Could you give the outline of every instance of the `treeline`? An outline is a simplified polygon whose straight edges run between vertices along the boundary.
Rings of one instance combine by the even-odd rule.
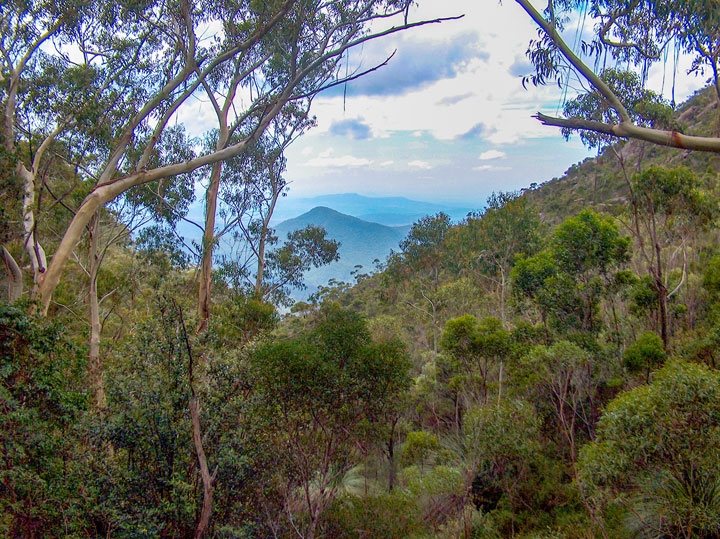
[[[629,200],[624,212],[614,217],[586,209],[553,228],[544,225],[528,197],[511,194],[492,195],[484,211],[455,226],[442,213],[419,221],[381,274],[358,276],[358,284],[349,289],[327,289],[320,295],[365,313],[378,338],[391,333],[400,335],[412,351],[414,383],[398,424],[403,490],[394,496],[413,500],[416,516],[429,536],[520,537],[625,537],[629,535],[675,537],[715,537],[720,533],[717,421],[720,408],[717,363],[719,257],[715,245],[718,204],[715,174],[653,165],[629,177]],[[386,456],[379,452],[373,460],[391,468]],[[298,307],[312,313],[312,304]]]
[[[326,288],[284,318],[251,287],[235,286],[228,273],[216,272],[213,315],[204,331],[198,331],[194,275],[160,245],[112,244],[98,279],[100,297],[108,297],[102,331],[102,374],[89,362],[86,319],[73,311],[83,303],[82,258],[57,295],[67,300],[51,319],[33,314],[26,300],[2,305],[2,478],[3,532],[11,536],[189,537],[201,532],[214,537],[593,537],[662,536],[717,537],[720,518],[717,471],[720,412],[718,361],[720,258],[715,248],[717,203],[714,174],[654,165],[629,178],[635,197],[616,218],[586,209],[551,228],[525,196],[501,193],[490,198],[486,209],[455,226],[442,214],[419,220],[381,272],[356,275],[357,284]]]
[[[628,178],[634,197],[616,217],[586,209],[553,227],[544,223],[528,196],[500,193],[489,198],[486,209],[455,225],[442,214],[421,219],[380,271],[323,290],[282,318],[275,306],[224,269],[215,273],[213,315],[199,332],[195,272],[163,244],[114,242],[107,248],[97,284],[103,314],[99,372],[88,353],[88,317],[80,315],[87,284],[82,257],[59,289],[53,318],[34,315],[26,299],[2,305],[2,480],[3,532],[10,536],[191,537],[199,532],[213,537],[625,537],[629,536],[717,537],[720,514],[717,431],[720,420],[719,334],[720,257],[715,246],[717,213],[716,175],[651,165]],[[126,230],[108,212],[105,229]]]

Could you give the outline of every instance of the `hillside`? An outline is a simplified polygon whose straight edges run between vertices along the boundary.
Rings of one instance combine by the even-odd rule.
[[[289,232],[300,229],[310,224],[323,227],[326,231],[328,237],[340,242],[340,260],[329,265],[312,270],[305,275],[307,289],[296,293],[297,298],[305,298],[320,286],[325,285],[331,277],[341,281],[352,281],[351,272],[360,264],[364,273],[373,269],[373,261],[377,259],[384,261],[392,249],[397,250],[399,242],[403,239],[409,230],[409,226],[390,227],[367,221],[341,213],[328,207],[316,207],[300,216],[284,221],[275,227],[278,236],[282,241]]]
[[[587,207],[615,215],[619,214],[626,206],[628,190],[616,152],[624,159],[627,173],[631,176],[640,169],[653,165],[677,166],[682,164],[698,172],[720,170],[720,156],[699,152],[690,152],[633,141],[620,143],[605,149],[595,158],[591,158],[570,167],[562,177],[552,179],[524,192],[547,223],[555,224]],[[712,132],[717,113],[715,99],[710,88],[706,88],[677,108],[677,119],[687,134],[706,135]]]

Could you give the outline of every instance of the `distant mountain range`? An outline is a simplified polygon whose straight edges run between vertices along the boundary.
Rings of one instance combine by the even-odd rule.
[[[423,217],[441,212],[448,214],[453,221],[459,221],[466,217],[467,213],[479,209],[411,200],[403,197],[368,197],[353,193],[346,193],[304,198],[285,197],[279,201],[271,223],[281,241],[285,239],[288,233],[311,224],[325,228],[329,237],[341,243],[340,260],[327,266],[310,271],[304,278],[308,287],[305,291],[297,291],[292,295],[297,299],[306,299],[309,294],[315,292],[318,286],[325,286],[330,278],[349,282],[353,280],[351,273],[357,264],[362,266],[361,272],[370,272],[374,266],[373,261],[377,259],[384,262],[392,249],[398,250],[399,244],[406,236],[412,224]],[[200,242],[201,230],[195,226],[183,221],[177,228],[186,241]],[[191,206],[189,218],[199,223],[203,220],[203,203],[199,201]],[[219,250],[224,252],[222,241]]]
[[[297,198],[289,197],[281,199],[278,203],[273,221],[277,223],[307,212],[317,207],[327,207],[347,215],[357,217],[365,221],[391,226],[399,226],[410,225],[422,217],[440,212],[446,213],[455,221],[463,219],[470,211],[479,209],[411,200],[403,197],[368,197],[353,193],[323,195],[309,198]]]
[[[319,286],[325,286],[330,278],[350,282],[354,279],[351,273],[358,264],[362,266],[361,273],[373,270],[375,258],[384,262],[392,249],[397,251],[399,243],[406,237],[411,225],[393,227],[371,222],[341,213],[333,209],[323,206],[314,208],[298,217],[284,221],[275,227],[278,236],[281,240],[286,238],[288,233],[305,227],[311,224],[325,229],[329,238],[340,242],[340,261],[310,271],[304,276],[308,289],[292,294],[297,299],[306,299],[309,294],[315,292]]]

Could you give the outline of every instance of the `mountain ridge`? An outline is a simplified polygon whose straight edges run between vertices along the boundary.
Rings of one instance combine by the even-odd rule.
[[[397,249],[400,243],[405,237],[410,229],[410,225],[393,227],[363,220],[328,207],[318,206],[301,215],[278,224],[275,229],[281,241],[291,232],[309,225],[320,226],[326,230],[327,238],[340,242],[339,252],[340,259],[328,265],[308,271],[305,275],[306,290],[293,292],[293,298],[304,300],[319,287],[326,285],[331,278],[341,281],[352,282],[353,274],[359,264],[363,272],[370,272],[376,259],[383,262],[393,249]]]

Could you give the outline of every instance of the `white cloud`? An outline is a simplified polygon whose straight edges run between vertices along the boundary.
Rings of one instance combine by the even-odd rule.
[[[511,170],[511,167],[504,166],[482,165],[481,166],[473,167],[473,170],[478,171],[507,171]]]
[[[391,166],[394,162],[393,160],[389,160],[379,163],[380,168],[381,167],[386,167]]]
[[[329,149],[322,153],[318,156],[304,163],[307,166],[313,167],[330,168],[364,167],[370,165],[375,161],[368,159],[349,155],[337,156],[333,156],[333,150]]]
[[[310,146],[308,146],[302,149],[301,155],[308,156],[314,153],[314,149]]]
[[[506,157],[506,153],[498,150],[489,150],[480,154],[478,157],[479,160],[492,160]]]
[[[550,103],[553,111],[563,93],[555,86],[523,89],[520,79],[510,72],[518,57],[523,56],[529,41],[537,36],[534,23],[521,8],[513,3],[489,6],[475,0],[427,0],[420,3],[413,16],[414,20],[464,13],[464,19],[425,26],[387,39],[389,48],[409,48],[417,44],[435,43],[438,47],[471,34],[477,36],[477,56],[468,58],[461,63],[452,75],[399,95],[353,96],[318,96],[313,105],[313,113],[318,116],[319,126],[316,132],[324,132],[339,118],[361,114],[374,133],[403,132],[413,136],[430,135],[439,140],[451,140],[468,132],[480,123],[488,127],[478,138],[494,144],[513,143],[523,139],[553,136],[554,132],[533,119],[532,115]],[[393,67],[393,60],[381,70],[403,74],[402,66]],[[462,96],[464,99],[448,100],[448,96]]]
[[[408,166],[412,168],[416,168],[424,170],[429,170],[433,168],[433,165],[428,162],[420,160],[415,160],[408,163]]]

